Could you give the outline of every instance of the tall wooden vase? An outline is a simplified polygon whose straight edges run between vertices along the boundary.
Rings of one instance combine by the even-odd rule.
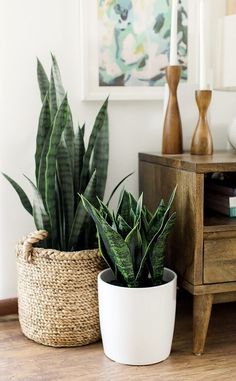
[[[213,155],[213,143],[212,138],[207,119],[207,111],[211,102],[212,92],[211,90],[200,90],[195,92],[195,96],[197,104],[199,111],[199,117],[197,125],[192,139],[191,150],[192,155]]]
[[[168,66],[166,69],[166,77],[167,83],[169,87],[169,97],[164,123],[163,129],[162,150],[162,154],[181,154],[183,151],[182,126],[177,97],[177,90],[180,79],[181,73],[181,65],[176,65],[174,66]]]

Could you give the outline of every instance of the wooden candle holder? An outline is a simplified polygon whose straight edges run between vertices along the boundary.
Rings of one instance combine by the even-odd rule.
[[[165,116],[164,124],[163,128],[162,151],[163,154],[181,154],[183,151],[182,126],[177,97],[177,90],[180,79],[182,66],[178,65],[173,66],[168,66],[166,69],[166,79],[168,84],[169,90],[169,98]]]
[[[197,125],[192,139],[191,150],[191,155],[213,155],[213,145],[212,138],[209,127],[207,119],[207,111],[211,101],[212,94],[212,90],[200,90],[195,92],[195,96],[197,104],[199,111],[199,117]]]

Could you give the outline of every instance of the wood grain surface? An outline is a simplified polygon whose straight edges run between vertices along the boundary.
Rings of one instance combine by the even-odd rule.
[[[235,150],[231,151],[215,151],[212,156],[206,155],[192,155],[189,153],[184,153],[181,155],[162,155],[158,152],[146,153],[139,153],[139,159],[145,161],[163,165],[174,168],[188,171],[192,171],[198,173],[221,172],[235,172],[236,168],[236,157]]]
[[[177,217],[176,223],[169,245],[172,249],[169,251],[167,264],[176,271],[182,277],[192,284],[197,285],[202,284],[202,264],[203,256],[202,257],[203,244],[203,175],[192,172],[180,170],[173,168],[147,162],[142,160],[139,164],[140,177],[140,192],[144,191],[144,202],[149,209],[153,211],[162,197],[167,200],[177,183],[178,185],[177,193],[172,207],[176,211]]]
[[[169,248],[167,264],[177,272],[179,285],[197,297],[194,304],[193,321],[194,332],[193,339],[193,351],[198,353],[203,351],[211,309],[211,305],[215,302],[236,300],[236,219],[222,216],[217,213],[208,213],[204,207],[204,193],[206,174],[216,172],[230,172],[229,178],[234,179],[236,172],[236,158],[235,151],[220,151],[210,155],[191,155],[187,153],[180,155],[144,154],[139,154],[139,183],[140,189],[144,194],[144,201],[149,208],[153,210],[161,196],[167,198],[174,186],[178,183],[178,188],[173,207],[177,214],[176,222]]]
[[[236,379],[236,304],[232,303],[213,306],[205,354],[199,357],[192,354],[191,334],[192,320],[192,298],[185,297],[178,303],[177,316],[172,353],[166,361],[152,366],[129,366],[121,365],[110,360],[104,356],[101,343],[75,348],[50,348],[35,343],[25,338],[21,333],[18,321],[14,318],[0,318],[0,381],[93,381],[214,381],[231,381]]]
[[[227,0],[227,15],[236,14],[236,1],[234,0]]]
[[[211,134],[207,118],[207,111],[210,104],[212,93],[210,90],[200,90],[195,92],[195,96],[197,105],[199,110],[199,117],[195,131],[192,139],[191,150],[191,155],[212,155],[213,151],[213,143]]]
[[[19,311],[18,310],[17,298],[13,298],[9,299],[4,299],[0,300],[0,316],[2,316],[11,314],[15,314]]]
[[[169,88],[169,97],[165,116],[163,129],[162,148],[162,154],[179,154],[183,152],[182,124],[181,119],[178,103],[177,94],[177,89],[181,75],[181,71],[182,67],[178,65],[174,66],[168,66],[166,69],[166,78]]]
[[[205,284],[209,283],[236,282],[236,238],[229,237],[221,239],[205,240],[204,245],[204,267],[203,280]]]

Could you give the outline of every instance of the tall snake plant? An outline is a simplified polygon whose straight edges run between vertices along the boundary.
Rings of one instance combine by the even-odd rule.
[[[50,247],[55,249],[71,251],[93,248],[97,242],[95,225],[84,209],[81,199],[78,194],[82,194],[93,204],[98,205],[97,196],[103,199],[106,184],[109,150],[108,127],[108,116],[107,112],[108,98],[104,103],[98,113],[89,138],[87,148],[84,141],[85,126],[79,126],[74,133],[72,115],[67,96],[62,84],[60,72],[56,59],[52,56],[51,76],[49,80],[43,67],[38,59],[37,66],[38,81],[42,102],[42,106],[39,118],[36,142],[35,163],[35,183],[25,175],[33,190],[33,202],[32,204],[23,189],[11,178],[7,175],[3,174],[14,188],[20,198],[22,205],[33,217],[37,229],[43,229],[48,231],[48,237],[43,243],[44,247]]]
[[[171,214],[169,213],[176,191],[175,187],[166,206],[163,199],[154,213],[151,213],[143,204],[142,194],[138,201],[129,193],[124,190],[121,195],[116,213],[111,213],[105,204],[99,199],[100,208],[98,209],[93,205],[82,194],[81,196],[84,207],[93,219],[96,225],[97,229],[100,251],[104,259],[113,272],[117,285],[132,288],[154,286],[162,284],[167,239],[174,225],[176,217],[175,212]]]

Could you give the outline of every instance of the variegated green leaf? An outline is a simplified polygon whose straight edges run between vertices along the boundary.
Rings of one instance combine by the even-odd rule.
[[[132,261],[132,258],[127,244],[119,234],[115,231],[111,227],[101,215],[100,217],[98,210],[94,207],[81,195],[81,198],[85,208],[90,215],[93,219],[96,225],[98,233],[106,249],[109,254],[112,261],[114,263],[126,282],[128,287],[136,287],[137,283],[136,284],[135,278]]]
[[[97,177],[97,182],[96,193],[99,198],[103,199],[104,195],[107,177],[108,162],[109,156],[109,144],[108,121],[108,116],[106,112],[103,124],[97,136],[94,147],[93,155],[92,172],[96,169]]]
[[[177,190],[177,186],[176,186],[173,191],[169,199],[167,206],[165,208],[162,200],[161,202],[151,221],[149,225],[149,230],[148,235],[149,233],[149,238],[150,240],[158,229],[159,233],[163,227],[171,207]]]
[[[73,222],[74,214],[74,193],[73,174],[71,166],[70,156],[68,150],[66,143],[64,139],[62,139],[58,149],[57,158],[57,169],[62,198],[62,208],[64,216],[65,230],[65,242],[68,242]]]
[[[73,223],[71,230],[68,246],[70,250],[75,249],[79,239],[79,237],[83,229],[86,229],[87,227],[85,223],[88,219],[88,216],[81,200],[80,200],[77,207]],[[92,202],[94,202],[96,193],[96,172],[94,172],[85,190],[84,195],[84,196]]]
[[[60,181],[58,174],[58,170],[57,169],[56,174],[55,188],[56,190],[56,210],[57,220],[56,218],[58,236],[57,243],[57,247],[54,247],[60,250],[67,250],[67,245],[65,235],[65,229],[66,231],[65,225],[65,221],[63,207],[63,202],[61,186]]]
[[[132,172],[130,173],[121,180],[115,187],[112,191],[107,202],[107,206],[109,206],[109,204],[112,198],[117,190],[124,181],[135,172]]]
[[[84,139],[85,131],[85,122],[81,128],[81,132]]]
[[[61,139],[62,134],[65,127],[67,118],[68,110],[68,105],[67,98],[66,95],[59,108],[54,121],[50,138],[49,147],[46,159],[45,191],[46,197],[46,203],[52,229],[52,236],[53,244],[57,237],[56,214],[55,186],[56,166],[56,161],[58,149]]]
[[[129,233],[125,239],[125,241],[127,244],[132,257],[133,266],[135,277],[140,267],[140,266],[142,258],[142,238],[139,229],[139,220],[134,227]]]
[[[116,269],[115,265],[111,259],[111,258],[105,247],[101,238],[99,234],[100,233],[97,233],[98,239],[98,245],[99,251],[101,255],[106,263],[111,269],[114,275],[116,274]]]
[[[39,186],[39,171],[40,163],[42,155],[43,148],[48,134],[51,129],[51,125],[50,112],[48,96],[47,94],[44,99],[39,119],[37,134],[36,141],[35,163],[35,174],[36,178],[37,186]]]
[[[116,219],[116,225],[118,233],[125,239],[126,237],[132,229],[132,228],[125,220],[121,215],[118,215]]]
[[[136,204],[135,214],[134,223],[135,224],[137,224],[141,217],[143,206],[143,194],[141,194]]]
[[[166,244],[168,236],[170,233],[175,223],[176,218],[176,214],[174,212],[167,221],[159,237],[153,240],[151,245],[149,246],[148,251],[148,255],[150,259],[151,265],[150,269],[151,271],[151,275],[153,283],[153,285],[157,285],[162,283],[164,266],[164,262],[166,251]]]
[[[50,240],[51,231],[51,227],[48,214],[47,213],[44,206],[42,198],[37,188],[31,180],[26,176],[25,175],[26,178],[29,182],[32,188],[34,193],[33,206],[33,215],[35,224],[37,229],[40,230],[45,230],[49,233],[47,241],[49,238]]]
[[[123,277],[121,273],[118,269],[116,265],[112,261],[109,254],[106,249],[102,240],[99,234],[100,233],[97,233],[98,241],[98,245],[100,253],[106,263],[111,269],[114,275],[114,277],[118,284],[125,287],[127,286],[126,282]]]
[[[29,214],[33,215],[32,205],[23,189],[10,177],[4,173],[2,173],[3,175],[9,182],[15,190],[17,193],[20,199],[23,206]]]
[[[149,242],[142,259],[136,278],[136,280],[138,280],[142,277],[142,273],[145,267],[145,265],[148,259],[152,255],[152,251],[157,241],[162,235],[162,232],[165,237],[164,233],[167,229],[168,233],[167,234],[169,233],[175,221],[176,215],[174,212],[164,225],[164,223],[163,222],[163,227],[158,230],[150,241],[147,242]],[[170,227],[170,229],[167,228]],[[152,268],[151,271],[152,273]],[[166,226],[166,230],[165,229]]]
[[[51,116],[52,122],[65,96],[65,92],[62,84],[60,72],[55,58],[52,54],[52,64],[50,81],[49,92],[49,99]]]
[[[99,199],[98,200],[100,208],[100,212],[101,214],[106,220],[111,226],[113,222],[113,217],[112,213],[111,213],[106,205]]]
[[[121,194],[121,197],[118,204],[117,215],[120,215],[126,222],[129,226],[133,227],[134,225],[134,216],[132,208],[132,201],[130,197],[130,194],[125,190],[123,190]]]
[[[147,223],[148,224],[149,224],[153,216],[151,212],[147,209],[145,205],[143,205],[143,214]]]
[[[78,193],[83,193],[84,190],[86,186],[89,176],[90,171],[89,169],[92,152],[99,132],[104,125],[104,120],[105,120],[107,116],[107,112],[108,98],[106,100],[99,111],[94,124],[92,131],[90,135],[88,146],[84,156],[83,165],[80,178],[80,192]]]
[[[37,59],[37,75],[40,92],[42,102],[44,102],[45,97],[49,89],[49,81],[45,71],[39,59]]]
[[[75,135],[74,144],[74,191],[76,195],[79,191],[80,187],[80,183],[79,182],[83,164],[83,160],[85,149],[84,141],[83,132],[82,128],[78,127],[78,128]],[[76,205],[77,207],[77,202]]]
[[[163,223],[163,218],[165,214],[166,210],[166,207],[163,199],[162,199],[159,204],[158,207],[155,212],[150,221],[148,225],[148,236],[150,240],[156,232],[158,230],[159,230]]]
[[[69,105],[68,106],[68,113],[67,122],[63,133],[63,137],[64,137],[68,152],[71,164],[72,171],[74,172],[74,142],[75,136],[73,126],[73,121],[71,111]]]
[[[39,191],[41,195],[46,209],[47,209],[46,200],[46,194],[45,190],[46,186],[45,183],[46,179],[45,175],[46,169],[46,158],[48,153],[50,140],[51,133],[51,129],[47,134],[45,139],[44,142],[41,155],[39,166],[38,175],[38,181],[37,183]]]

